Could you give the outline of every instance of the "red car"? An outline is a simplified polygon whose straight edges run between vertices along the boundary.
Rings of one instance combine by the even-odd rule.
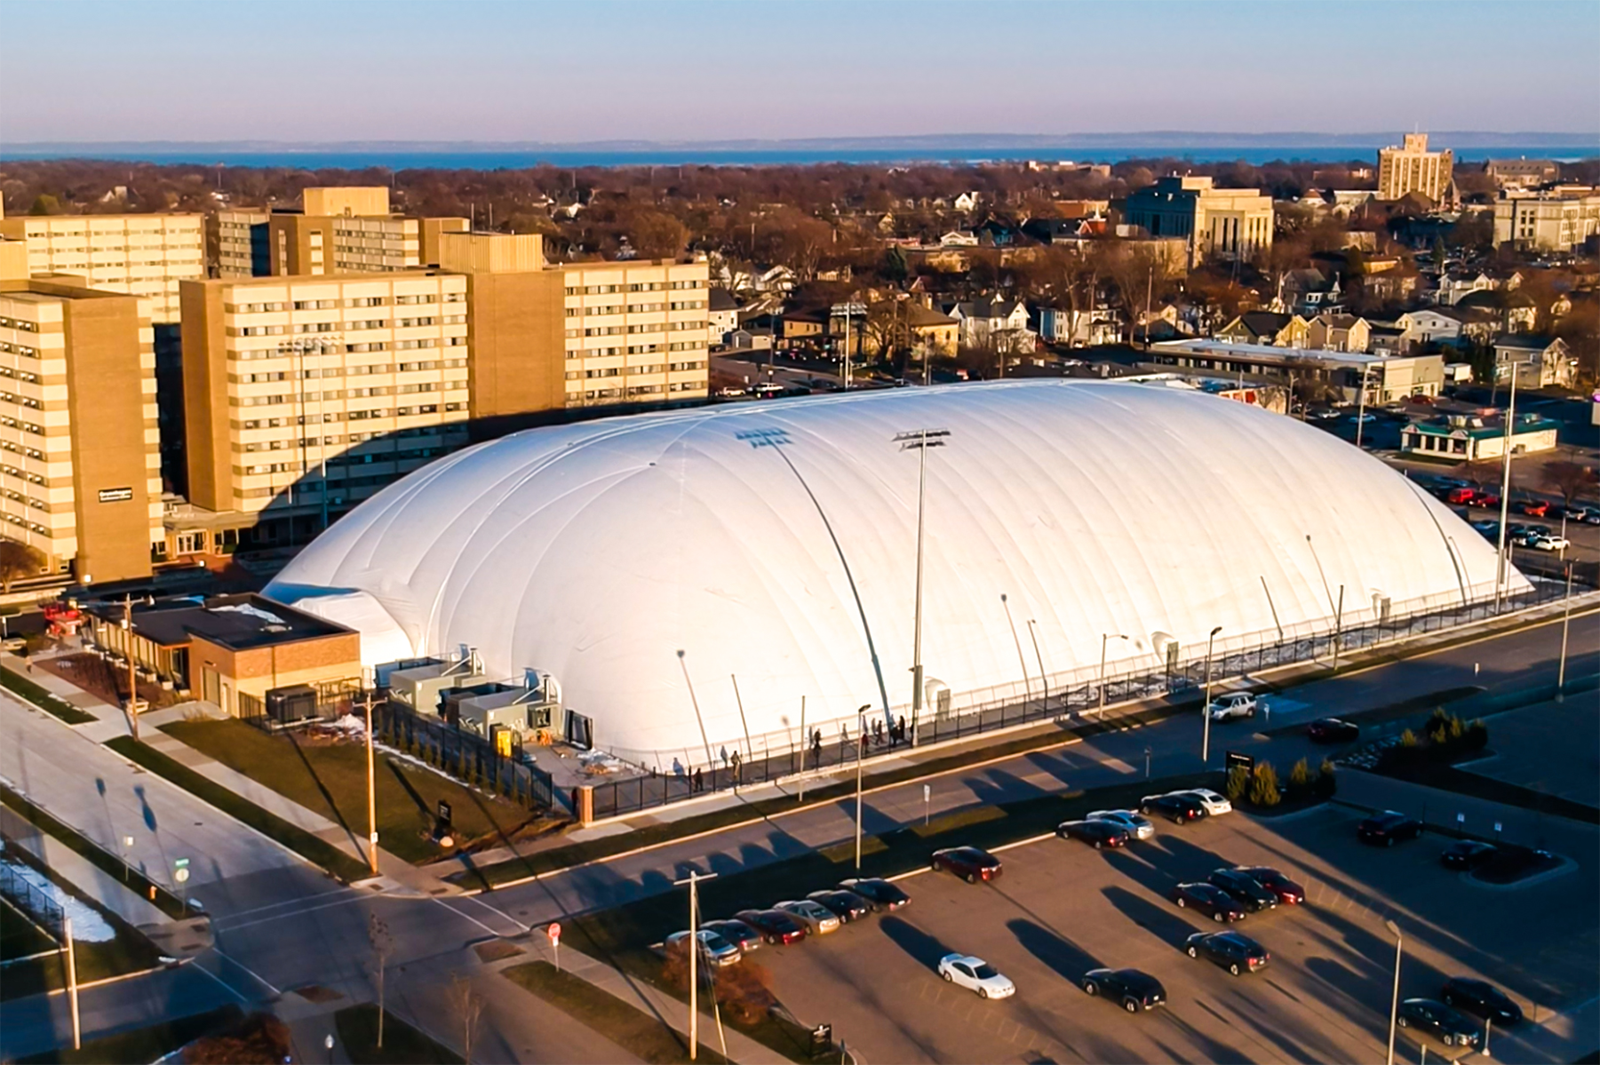
[[[1249,876],[1266,889],[1274,893],[1282,904],[1297,905],[1305,902],[1305,891],[1303,887],[1272,867],[1236,867],[1236,871]]]
[[[807,929],[788,914],[776,909],[763,910],[750,909],[737,912],[734,917],[757,931],[769,945],[788,945],[806,939]]]
[[[1492,492],[1484,492],[1477,496],[1473,502],[1475,506],[1482,508],[1495,508],[1499,506],[1501,502],[1500,496],[1496,493]]]
[[[947,870],[971,883],[994,880],[1001,874],[1001,861],[980,848],[963,846],[939,850],[932,855],[931,866],[935,872]]]
[[[1470,487],[1458,486],[1450,490],[1444,499],[1448,503],[1454,505],[1473,503],[1477,496],[1476,490]]]
[[[1536,517],[1546,517],[1551,505],[1546,501],[1540,500],[1526,500],[1519,504],[1519,510],[1526,515]]]

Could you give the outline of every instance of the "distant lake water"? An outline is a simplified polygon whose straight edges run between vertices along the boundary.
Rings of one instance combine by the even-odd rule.
[[[1200,163],[1241,161],[1255,165],[1278,161],[1329,163],[1359,161],[1375,165],[1379,144],[1368,146],[1195,147],[1191,148],[1130,145],[1110,148],[926,149],[886,148],[733,150],[655,148],[625,151],[565,150],[502,150],[425,152],[354,150],[309,150],[231,151],[198,147],[145,152],[124,149],[0,147],[0,159],[90,158],[161,163],[321,169],[518,169],[546,163],[561,168],[700,165],[752,166],[839,163],[888,165],[911,162],[965,164],[1007,160],[1072,161],[1110,163],[1139,158],[1178,158]],[[1525,156],[1572,161],[1600,154],[1596,145],[1534,148],[1503,147],[1456,150],[1456,157],[1464,161]]]

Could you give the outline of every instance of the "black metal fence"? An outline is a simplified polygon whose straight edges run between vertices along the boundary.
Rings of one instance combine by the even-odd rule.
[[[1034,691],[945,714],[929,713],[915,725],[899,715],[890,725],[879,712],[868,716],[865,739],[854,722],[830,721],[780,742],[763,736],[761,749],[741,751],[725,748],[712,753],[713,765],[692,766],[693,753],[667,759],[664,765],[647,765],[641,774],[593,783],[593,818],[602,819],[683,801],[701,794],[774,781],[800,773],[854,765],[859,753],[871,757],[910,749],[913,731],[919,744],[932,744],[1074,715],[1091,719],[1102,703],[1099,678],[1042,689],[1036,676]],[[1213,680],[1244,675],[1302,662],[1331,660],[1378,644],[1407,639],[1490,618],[1561,598],[1566,589],[1559,580],[1533,581],[1532,590],[1496,604],[1492,599],[1375,621],[1343,630],[1267,641],[1248,647],[1217,652],[1208,662]],[[1104,678],[1105,704],[1198,692],[1204,684],[1208,661],[1199,657],[1159,672],[1139,671]]]
[[[11,840],[5,840],[5,854],[0,854],[0,894],[59,943],[63,942],[64,928],[64,909],[50,893],[34,881],[43,877],[18,859],[8,853],[15,845]]]
[[[489,740],[451,725],[442,719],[419,714],[409,708],[386,701],[373,705],[374,736],[390,746],[466,783],[504,797],[529,809],[553,810],[557,803],[557,793],[550,774],[517,757],[517,748],[509,757],[497,751]],[[569,796],[559,796],[564,808]]]

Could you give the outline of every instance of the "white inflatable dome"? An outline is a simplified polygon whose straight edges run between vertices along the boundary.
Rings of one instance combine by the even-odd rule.
[[[829,736],[863,704],[906,714],[911,688],[918,452],[895,443],[896,434],[925,429],[949,430],[927,459],[923,658],[927,675],[969,704],[1047,674],[1054,688],[1097,677],[1105,633],[1112,672],[1160,665],[1174,640],[1184,660],[1199,657],[1214,626],[1219,651],[1332,629],[1342,590],[1344,626],[1493,594],[1494,548],[1406,478],[1333,436],[1289,418],[1207,395],[1119,382],[1016,381],[729,405],[526,431],[445,457],[379,493],[314,541],[270,586],[267,594],[361,629],[367,662],[478,649],[490,674],[513,678],[534,667],[558,678],[568,707],[593,719],[594,743],[647,764],[694,763],[749,734],[785,746],[798,734],[800,709]]]

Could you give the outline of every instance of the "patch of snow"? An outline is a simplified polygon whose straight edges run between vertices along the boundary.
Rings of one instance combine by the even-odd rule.
[[[11,873],[60,906],[65,916],[71,920],[74,941],[94,943],[109,942],[116,938],[115,930],[98,911],[63,890],[42,873],[27,865],[8,858],[0,857],[0,864],[4,864]]]

